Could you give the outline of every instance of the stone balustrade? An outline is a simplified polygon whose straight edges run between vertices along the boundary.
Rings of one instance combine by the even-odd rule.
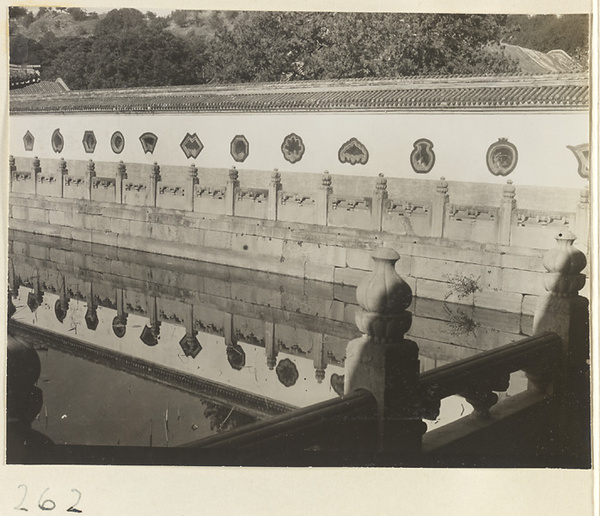
[[[54,170],[43,170],[38,158],[33,159],[29,170],[23,170],[12,156],[9,160],[11,193],[30,194],[42,197],[75,199],[200,213],[358,229],[412,236],[432,237],[508,246],[546,248],[555,229],[571,229],[578,233],[580,246],[586,250],[589,212],[589,190],[582,191],[579,202],[571,212],[548,209],[518,208],[518,188],[509,180],[501,192],[496,205],[483,205],[451,202],[453,188],[444,177],[435,183],[422,182],[428,192],[416,198],[400,198],[389,193],[388,179],[381,174],[375,179],[371,195],[361,196],[334,193],[335,182],[346,178],[335,178],[325,171],[319,190],[288,191],[281,174],[274,170],[268,183],[261,187],[244,185],[244,174],[233,167],[222,185],[204,183],[202,172],[192,163],[186,174],[162,176],[160,164],[135,166],[137,172],[128,175],[129,166],[122,162],[111,164],[115,175],[107,175],[107,166],[103,163],[103,172],[97,178],[94,161],[89,160],[81,177],[69,172],[67,163],[61,158]]]

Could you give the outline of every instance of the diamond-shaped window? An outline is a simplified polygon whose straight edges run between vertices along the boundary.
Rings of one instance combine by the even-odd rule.
[[[28,129],[23,138],[24,146],[25,150],[28,151],[32,151],[34,146],[35,139],[31,132]]]
[[[93,153],[95,149],[97,142],[95,135],[93,131],[85,131],[84,134],[82,142],[86,153]]]
[[[183,151],[187,158],[197,158],[200,153],[203,149],[203,144],[195,132],[193,135],[187,133],[180,145]]]

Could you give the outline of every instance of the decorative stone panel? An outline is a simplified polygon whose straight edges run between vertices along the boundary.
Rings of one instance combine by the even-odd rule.
[[[115,131],[111,137],[110,143],[112,151],[116,154],[120,154],[124,149],[125,141],[123,134],[119,131]]]
[[[490,172],[496,176],[506,176],[512,172],[515,168],[518,160],[518,152],[516,146],[508,141],[506,138],[499,138],[499,140],[491,145],[488,149],[486,157],[487,166]]]
[[[352,165],[359,164],[367,164],[369,157],[368,149],[357,139],[353,137],[341,146],[338,152],[338,158],[341,163],[348,163]]]
[[[95,135],[93,131],[85,131],[82,142],[86,153],[93,153],[95,149],[97,142]]]
[[[284,138],[281,148],[284,158],[289,162],[293,164],[299,161],[302,157],[305,151],[305,147],[302,138],[295,134],[296,133],[291,133]]]
[[[231,142],[230,151],[231,155],[236,162],[243,162],[248,157],[249,153],[249,143],[244,135],[236,135]]]
[[[31,132],[28,129],[27,131],[23,137],[24,147],[26,151],[33,151],[35,139]]]
[[[144,153],[148,153],[152,154],[157,144],[158,138],[155,134],[150,132],[146,132],[139,137]]]
[[[577,159],[578,163],[578,174],[583,178],[589,178],[589,143],[586,143],[575,146],[567,146],[568,149],[572,151]]]
[[[64,139],[61,133],[59,128],[58,128],[54,130],[54,131],[51,138],[51,142],[54,152],[58,153],[62,152],[62,151],[64,147]]]
[[[201,151],[203,150],[204,146],[199,138],[196,133],[193,134],[187,133],[180,145],[180,146],[187,158],[197,158]]]
[[[433,143],[429,140],[425,138],[420,138],[412,144],[414,148],[410,156],[410,162],[413,169],[416,173],[427,173],[431,171],[435,163],[435,154],[433,150]]]

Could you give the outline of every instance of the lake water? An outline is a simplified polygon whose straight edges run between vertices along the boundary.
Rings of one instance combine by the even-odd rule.
[[[32,427],[56,443],[87,444],[175,446],[337,396],[342,394],[346,343],[360,334],[354,324],[355,288],[250,271],[196,261],[12,232],[9,250],[9,286],[16,311],[12,319],[19,324],[18,338],[36,347],[42,366],[38,387],[43,390],[44,404]],[[413,323],[407,336],[419,344],[421,369],[428,370],[516,340],[531,334],[532,317],[422,299],[412,300]],[[427,423],[432,429],[471,412],[471,406],[458,396],[444,400],[439,419]],[[514,373],[509,390],[500,397],[509,396],[526,388],[523,374]]]

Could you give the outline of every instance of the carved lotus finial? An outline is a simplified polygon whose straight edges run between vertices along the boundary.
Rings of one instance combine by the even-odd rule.
[[[585,275],[581,274],[587,263],[585,254],[573,245],[576,237],[571,231],[566,230],[559,233],[556,237],[557,244],[555,248],[547,252],[543,259],[543,264],[548,272],[545,278],[545,286],[548,291],[559,296],[564,297],[574,296],[585,284]]]

